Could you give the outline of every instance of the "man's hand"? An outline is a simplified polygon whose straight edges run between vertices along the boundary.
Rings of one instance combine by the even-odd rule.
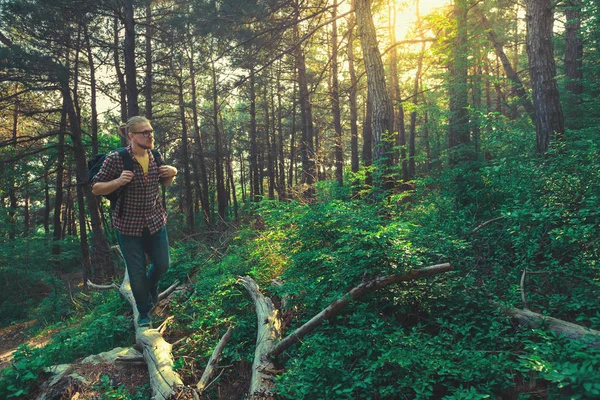
[[[159,176],[162,178],[171,178],[176,176],[178,171],[175,167],[167,165],[163,165],[159,167]]]
[[[118,182],[121,187],[126,185],[133,179],[134,175],[133,171],[125,170],[123,170],[119,178],[117,178]]]

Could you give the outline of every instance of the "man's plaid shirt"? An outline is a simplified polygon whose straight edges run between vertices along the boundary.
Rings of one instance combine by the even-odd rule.
[[[148,176],[144,175],[142,168],[133,155],[131,145],[127,149],[133,160],[134,177],[130,183],[122,188],[123,190],[117,201],[116,207],[113,213],[113,224],[120,234],[130,236],[142,236],[143,228],[148,227],[150,234],[154,234],[161,230],[166,223],[167,215],[160,201],[159,189],[160,181],[158,167],[151,151],[147,150],[149,158]],[[124,168],[124,163],[118,152],[114,151],[107,156],[100,170],[91,182],[92,187],[96,182],[107,182],[119,178]],[[119,209],[123,206],[123,211]]]

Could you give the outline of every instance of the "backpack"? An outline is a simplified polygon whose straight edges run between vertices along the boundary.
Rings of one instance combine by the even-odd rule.
[[[92,179],[98,174],[108,154],[96,154],[92,159],[88,160],[88,175],[87,184],[91,183]],[[133,160],[126,148],[118,148],[117,151],[121,157],[124,165],[124,170],[133,171]],[[120,188],[107,195],[102,195],[109,200],[111,209],[114,209],[122,193],[127,189],[127,185]],[[161,154],[158,150],[152,149],[151,151],[158,167],[164,164]],[[122,210],[122,206],[120,210]]]

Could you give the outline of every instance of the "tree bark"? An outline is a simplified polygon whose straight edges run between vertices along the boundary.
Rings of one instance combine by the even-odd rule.
[[[120,54],[120,49],[121,49],[119,37],[119,19],[115,15],[113,23],[113,45],[114,49],[113,56],[115,71],[119,85],[119,99],[121,122],[127,122],[127,89],[125,81],[125,77],[121,69]],[[121,136],[120,138],[122,147],[127,146],[127,137]]]
[[[531,119],[533,121],[535,121],[535,111],[532,103],[528,98],[527,93],[521,80],[517,73],[512,66],[504,50],[503,45],[500,41],[493,28],[479,7],[478,5],[472,8],[479,18],[494,48],[496,55],[500,60],[502,64],[507,77],[511,82],[520,102]]]
[[[349,100],[350,118],[351,150],[351,169],[353,173],[357,173],[359,169],[358,135],[358,117],[357,94],[357,90],[358,80],[356,74],[354,63],[354,38],[355,20],[354,15],[350,15],[348,22],[348,42],[347,46],[348,68],[350,77]]]
[[[455,165],[462,161],[470,160],[470,154],[461,146],[470,143],[468,103],[468,59],[467,36],[467,20],[468,6],[466,0],[455,0],[453,14],[458,28],[452,41],[451,50],[451,59],[449,67],[449,93],[450,115],[448,123],[448,140],[450,149],[462,147],[451,152],[450,159],[450,164]]]
[[[189,66],[192,101],[192,112],[198,159],[198,163],[200,170],[200,201],[206,228],[209,230],[211,229],[209,194],[208,179],[203,145],[201,136],[197,104],[196,71],[194,63],[193,52],[190,51],[189,60]]]
[[[338,49],[337,16],[338,1],[334,0],[332,10],[332,20],[331,47],[332,45],[331,62],[332,66],[331,71],[331,102],[333,122],[335,133],[335,174],[337,183],[341,186],[343,185],[343,166],[344,162],[343,151],[343,141],[341,121],[340,101],[338,75]]]
[[[98,202],[96,196],[92,194],[91,189],[87,183],[87,170],[85,149],[82,142],[82,131],[72,101],[69,88],[66,84],[62,83],[61,90],[66,111],[69,118],[71,136],[73,143],[73,148],[75,156],[77,184],[81,187],[86,198],[91,221],[93,237],[92,241],[93,245],[92,257],[91,260],[95,277],[101,277],[105,279],[112,278],[115,274],[114,265],[111,258],[110,250],[108,241],[102,229],[102,222]],[[85,227],[85,220],[80,222]]]
[[[529,71],[532,84],[533,101],[535,109],[536,138],[537,150],[541,153],[546,152],[548,148],[553,135],[561,136],[564,132],[564,125],[563,114],[556,79],[556,70],[552,40],[553,30],[553,7],[550,0],[526,0],[526,24],[527,28],[526,45],[529,62]]]
[[[187,226],[188,233],[193,233],[195,229],[193,204],[190,167],[188,162],[189,158],[188,145],[188,127],[186,119],[183,89],[183,84],[182,71],[178,70],[176,73],[175,71],[178,88],[178,97],[179,115],[182,131],[182,142],[181,140],[182,157],[184,169],[184,211],[186,216]]]
[[[152,100],[153,92],[153,71],[152,48],[153,27],[152,4],[149,0],[145,7],[146,16],[145,39],[145,70],[144,87],[145,109],[145,117],[151,120],[153,116],[153,104]]]
[[[562,320],[537,313],[526,309],[508,308],[504,308],[504,312],[520,324],[532,328],[540,328],[544,327],[554,332],[559,335],[563,335],[571,339],[587,342],[590,347],[600,348],[600,331],[587,328]]]
[[[402,181],[410,180],[407,162],[406,151],[406,133],[404,117],[404,110],[402,105],[398,75],[397,64],[398,64],[397,57],[396,21],[397,16],[396,7],[396,2],[392,0],[388,0],[388,7],[390,10],[390,18],[391,22],[389,27],[390,37],[390,43],[391,47],[389,60],[390,82],[390,98],[394,112],[394,133],[396,136],[395,144],[400,148],[394,151],[394,160],[401,162]]]
[[[314,139],[315,136],[312,109],[312,104],[308,87],[305,56],[302,46],[298,44],[295,54],[296,65],[298,74],[299,94],[302,124],[302,138],[300,147],[302,159],[302,181],[303,186],[302,191],[305,198],[310,199],[314,197],[315,193],[314,185],[316,178],[315,154]],[[294,35],[297,42],[299,39],[299,29],[296,24],[294,27]],[[299,12],[296,11],[298,19]]]
[[[213,59],[211,68],[212,78],[212,89],[213,111],[212,118],[214,126],[215,146],[215,168],[217,192],[218,215],[219,219],[218,223],[220,227],[226,219],[227,196],[225,189],[225,185],[223,161],[221,138],[221,132],[219,128],[219,121],[218,119],[220,110],[219,108],[217,73],[215,64]]]
[[[138,91],[136,79],[137,75],[136,70],[135,39],[135,32],[134,9],[132,0],[123,0],[124,12],[125,40],[124,49],[125,73],[127,92],[127,112],[128,118],[139,115],[138,95]]]
[[[392,188],[393,183],[390,179],[391,168],[391,144],[387,136],[392,134],[394,125],[392,104],[387,90],[382,59],[378,47],[375,28],[371,12],[371,0],[355,0],[355,12],[367,76],[368,88],[368,100],[371,104],[372,108],[373,142],[375,163],[379,166],[375,185],[376,190]]]

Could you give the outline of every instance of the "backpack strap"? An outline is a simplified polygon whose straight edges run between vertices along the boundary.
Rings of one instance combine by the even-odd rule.
[[[157,165],[157,167],[159,167],[165,164],[163,159],[162,156],[159,151],[155,149],[151,149],[153,156]]]
[[[124,170],[134,171],[133,170],[133,160],[129,152],[126,148],[120,148],[116,150],[122,158],[124,166]]]
[[[116,151],[118,152],[123,162],[124,166],[124,170],[133,171],[133,160],[129,152],[126,148],[118,148]],[[125,202],[126,192],[128,185],[125,185],[121,190],[118,197],[117,201],[121,200],[121,204],[119,210],[119,216],[120,218]]]

